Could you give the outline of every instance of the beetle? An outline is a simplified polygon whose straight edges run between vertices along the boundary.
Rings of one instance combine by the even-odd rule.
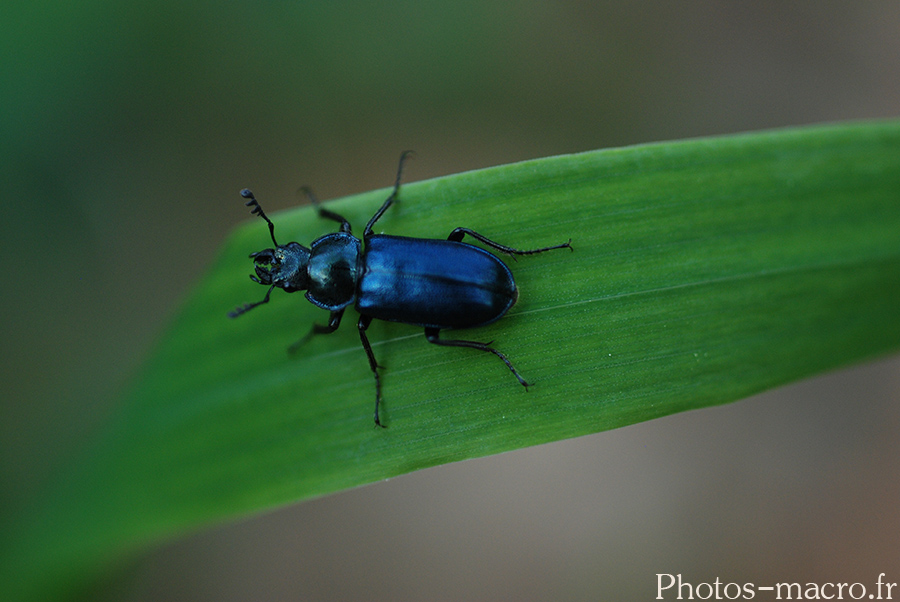
[[[352,234],[350,223],[342,216],[322,207],[308,188],[303,189],[317,209],[320,217],[339,222],[339,231],[319,237],[307,248],[294,241],[280,246],[274,237],[274,226],[249,188],[241,191],[247,206],[267,223],[274,247],[250,254],[255,270],[252,281],[270,287],[262,300],[240,306],[227,315],[233,319],[268,301],[276,286],[287,292],[306,291],[305,296],[314,305],[331,312],[327,325],[314,323],[308,334],[290,349],[295,348],[314,335],[332,333],[338,329],[345,309],[353,304],[359,314],[358,331],[376,383],[375,424],[380,427],[379,408],[382,399],[379,369],[366,333],[373,319],[405,323],[423,327],[427,342],[438,345],[470,348],[494,354],[506,365],[521,385],[530,387],[505,355],[485,342],[441,339],[440,330],[470,328],[489,324],[501,318],[516,303],[518,292],[511,271],[497,256],[481,248],[461,241],[467,235],[496,251],[513,256],[531,255],[564,248],[572,250],[571,242],[530,250],[519,250],[497,243],[468,228],[456,227],[445,240],[413,238],[373,233],[374,225],[398,198],[403,167],[410,150],[401,155],[392,192],[367,223],[361,240]]]

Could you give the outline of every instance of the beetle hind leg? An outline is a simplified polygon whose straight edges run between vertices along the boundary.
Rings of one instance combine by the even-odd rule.
[[[537,254],[552,250],[566,248],[572,250],[570,238],[566,243],[536,249],[526,250],[515,249],[498,243],[468,228],[458,227],[452,231],[447,240],[455,242],[461,242],[466,235],[468,235],[488,246],[500,252],[511,255],[530,255]]]
[[[456,347],[467,347],[493,354],[502,360],[519,382],[527,391],[530,384],[520,375],[505,354],[490,346],[491,342],[485,343],[463,340],[450,340],[438,338],[440,330],[436,328],[425,328],[425,336],[428,342],[438,345]]]

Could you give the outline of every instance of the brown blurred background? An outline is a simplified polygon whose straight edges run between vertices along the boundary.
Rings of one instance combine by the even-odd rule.
[[[251,185],[271,212],[297,203],[297,186],[311,183],[323,199],[389,185],[400,149],[418,151],[406,174],[412,180],[549,155],[645,142],[836,120],[896,116],[900,105],[900,4],[889,2],[492,2],[478,1],[365,3],[36,1],[0,9],[0,166],[6,207],[0,225],[3,349],[0,413],[0,506],[21,505],[101,427],[180,300],[208,266],[229,229],[247,217],[236,191]],[[897,536],[900,531],[900,360],[894,357],[722,407],[675,416],[603,434],[428,470],[227,525],[167,545],[132,566],[105,596],[124,600],[647,600],[655,598],[656,573],[681,573],[690,582],[860,582],[872,588],[879,573],[900,582]]]

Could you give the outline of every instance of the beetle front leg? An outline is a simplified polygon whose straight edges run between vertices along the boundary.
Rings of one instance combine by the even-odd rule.
[[[339,230],[341,232],[349,234],[351,233],[351,225],[347,219],[340,215],[334,212],[324,208],[321,205],[311,188],[304,186],[299,189],[301,190],[316,208],[320,217],[336,221],[341,224]]]
[[[371,323],[373,318],[369,316],[361,315],[358,323],[358,327],[362,344],[368,358],[370,366],[375,378],[376,388],[376,399],[374,415],[374,422],[378,427],[387,428],[381,422],[379,418],[379,407],[381,400],[381,386],[377,363],[369,341],[365,332]]]
[[[448,241],[461,242],[466,234],[478,240],[484,244],[500,252],[511,255],[530,255],[563,248],[568,248],[572,250],[570,238],[566,243],[557,245],[529,250],[518,250],[498,243],[468,228],[458,227],[452,231],[448,237]]]
[[[235,318],[260,305],[268,303],[270,298],[271,293],[275,286],[273,285],[268,290],[265,296],[262,300],[257,302],[244,304],[244,305],[233,310],[227,314],[229,318]]]
[[[436,328],[425,328],[425,336],[428,341],[433,344],[445,346],[462,347],[467,347],[494,354],[503,361],[517,379],[526,389],[532,385],[524,380],[505,355],[497,349],[489,346],[490,342],[486,344],[481,342],[462,340],[446,340],[438,338],[440,330]]]
[[[340,324],[344,309],[332,311],[327,325],[313,324],[309,332],[301,339],[288,347],[288,352],[293,353],[315,335],[320,334],[329,334],[335,332],[338,328]]]

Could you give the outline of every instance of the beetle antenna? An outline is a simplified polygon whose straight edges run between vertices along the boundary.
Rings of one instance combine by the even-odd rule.
[[[240,195],[248,200],[245,205],[252,208],[251,213],[259,216],[267,222],[271,237],[275,246],[279,246],[274,236],[274,224],[266,215],[253,194],[249,189],[242,189]]]

